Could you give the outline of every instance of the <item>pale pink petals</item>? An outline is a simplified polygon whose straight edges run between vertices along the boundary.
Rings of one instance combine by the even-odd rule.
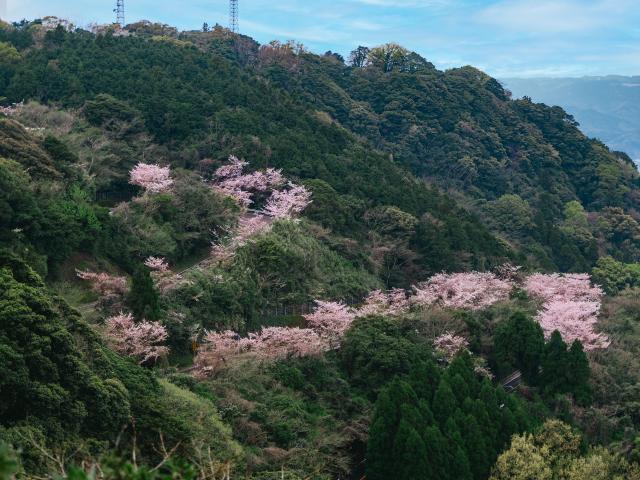
[[[145,320],[135,323],[132,314],[126,314],[122,313],[115,316],[108,318],[105,323],[105,336],[114,349],[121,354],[129,356],[135,359],[141,364],[158,359],[168,353],[168,347],[159,345],[167,339],[168,335],[165,327],[157,322],[149,322]]]
[[[546,301],[556,301],[560,300],[573,301],[583,300],[599,302],[604,294],[603,290],[598,286],[592,286],[589,274],[543,274],[537,273],[527,277],[523,288],[531,295],[538,297]]]
[[[124,296],[127,292],[127,282],[125,277],[112,275],[105,273],[97,273],[89,271],[84,271],[76,270],[76,275],[80,278],[89,282],[93,291],[103,297]]]
[[[537,273],[530,276],[526,279],[524,287],[529,294],[544,300],[543,308],[535,318],[541,326],[547,338],[556,330],[560,333],[564,341],[569,344],[578,339],[582,344],[585,350],[591,350],[609,347],[610,342],[606,335],[596,332],[595,328],[604,292],[599,286],[592,285],[589,274],[541,274]]]
[[[459,352],[468,348],[468,342],[464,337],[447,332],[441,335],[434,340],[433,345],[434,349],[442,355],[449,363]]]
[[[493,273],[467,272],[469,273],[437,274],[427,281],[413,287],[414,293],[410,300],[412,304],[421,307],[426,307],[436,305],[448,308],[479,310],[492,305],[497,302],[508,299],[513,285],[509,282],[498,278]]]
[[[130,172],[130,179],[129,183],[140,187],[151,193],[160,193],[169,190],[174,181],[170,177],[170,171],[169,167],[162,167],[156,164],[150,164],[138,163]]]
[[[396,316],[405,313],[409,310],[410,304],[405,291],[397,288],[386,292],[379,290],[372,290],[365,299],[363,304],[357,313],[359,317],[371,315]]]
[[[304,186],[288,183],[288,190],[273,191],[265,206],[264,210],[267,215],[277,218],[290,219],[302,212],[311,202],[310,198],[311,194]]]
[[[169,266],[164,257],[155,257],[151,256],[146,259],[144,263],[148,268],[154,271],[161,272],[166,272],[169,270]]]

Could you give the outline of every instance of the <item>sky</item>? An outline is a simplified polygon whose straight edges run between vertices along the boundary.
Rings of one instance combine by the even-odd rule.
[[[640,75],[640,0],[239,0],[240,31],[262,43],[274,40],[296,39],[316,54],[331,50],[346,56],[357,45],[373,46],[393,41],[417,52],[442,69],[471,64],[498,78],[523,77],[605,75]],[[204,22],[228,25],[228,0],[124,0],[127,23],[143,19],[170,24],[184,30],[200,28]],[[81,27],[93,22],[104,23],[113,21],[115,0],[0,0],[0,17],[12,21],[52,15],[69,19]]]

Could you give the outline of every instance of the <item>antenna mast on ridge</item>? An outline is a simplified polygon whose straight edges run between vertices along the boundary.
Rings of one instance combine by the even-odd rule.
[[[120,26],[124,28],[125,24],[124,4],[124,0],[117,0],[117,5],[115,10],[116,14],[116,21]]]
[[[229,21],[229,29],[234,33],[238,33],[238,0],[230,0]]]

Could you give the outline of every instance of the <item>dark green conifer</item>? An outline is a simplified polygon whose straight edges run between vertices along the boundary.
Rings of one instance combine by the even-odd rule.
[[[131,310],[138,320],[144,319],[149,320],[158,320],[160,316],[159,298],[148,268],[144,266],[139,266],[135,271],[132,278],[132,284],[130,292],[128,296],[128,303]]]

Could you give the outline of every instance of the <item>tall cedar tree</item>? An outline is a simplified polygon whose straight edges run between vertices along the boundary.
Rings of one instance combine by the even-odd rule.
[[[135,271],[132,278],[132,284],[130,292],[128,296],[128,303],[131,310],[137,319],[158,320],[160,316],[159,297],[152,280],[149,269],[145,266],[139,266]]]
[[[526,382],[532,385],[537,384],[540,366],[544,350],[544,335],[540,325],[523,312],[517,312],[498,325],[494,338],[494,348],[493,355],[497,370],[500,375],[507,375],[515,369],[520,370]]]

